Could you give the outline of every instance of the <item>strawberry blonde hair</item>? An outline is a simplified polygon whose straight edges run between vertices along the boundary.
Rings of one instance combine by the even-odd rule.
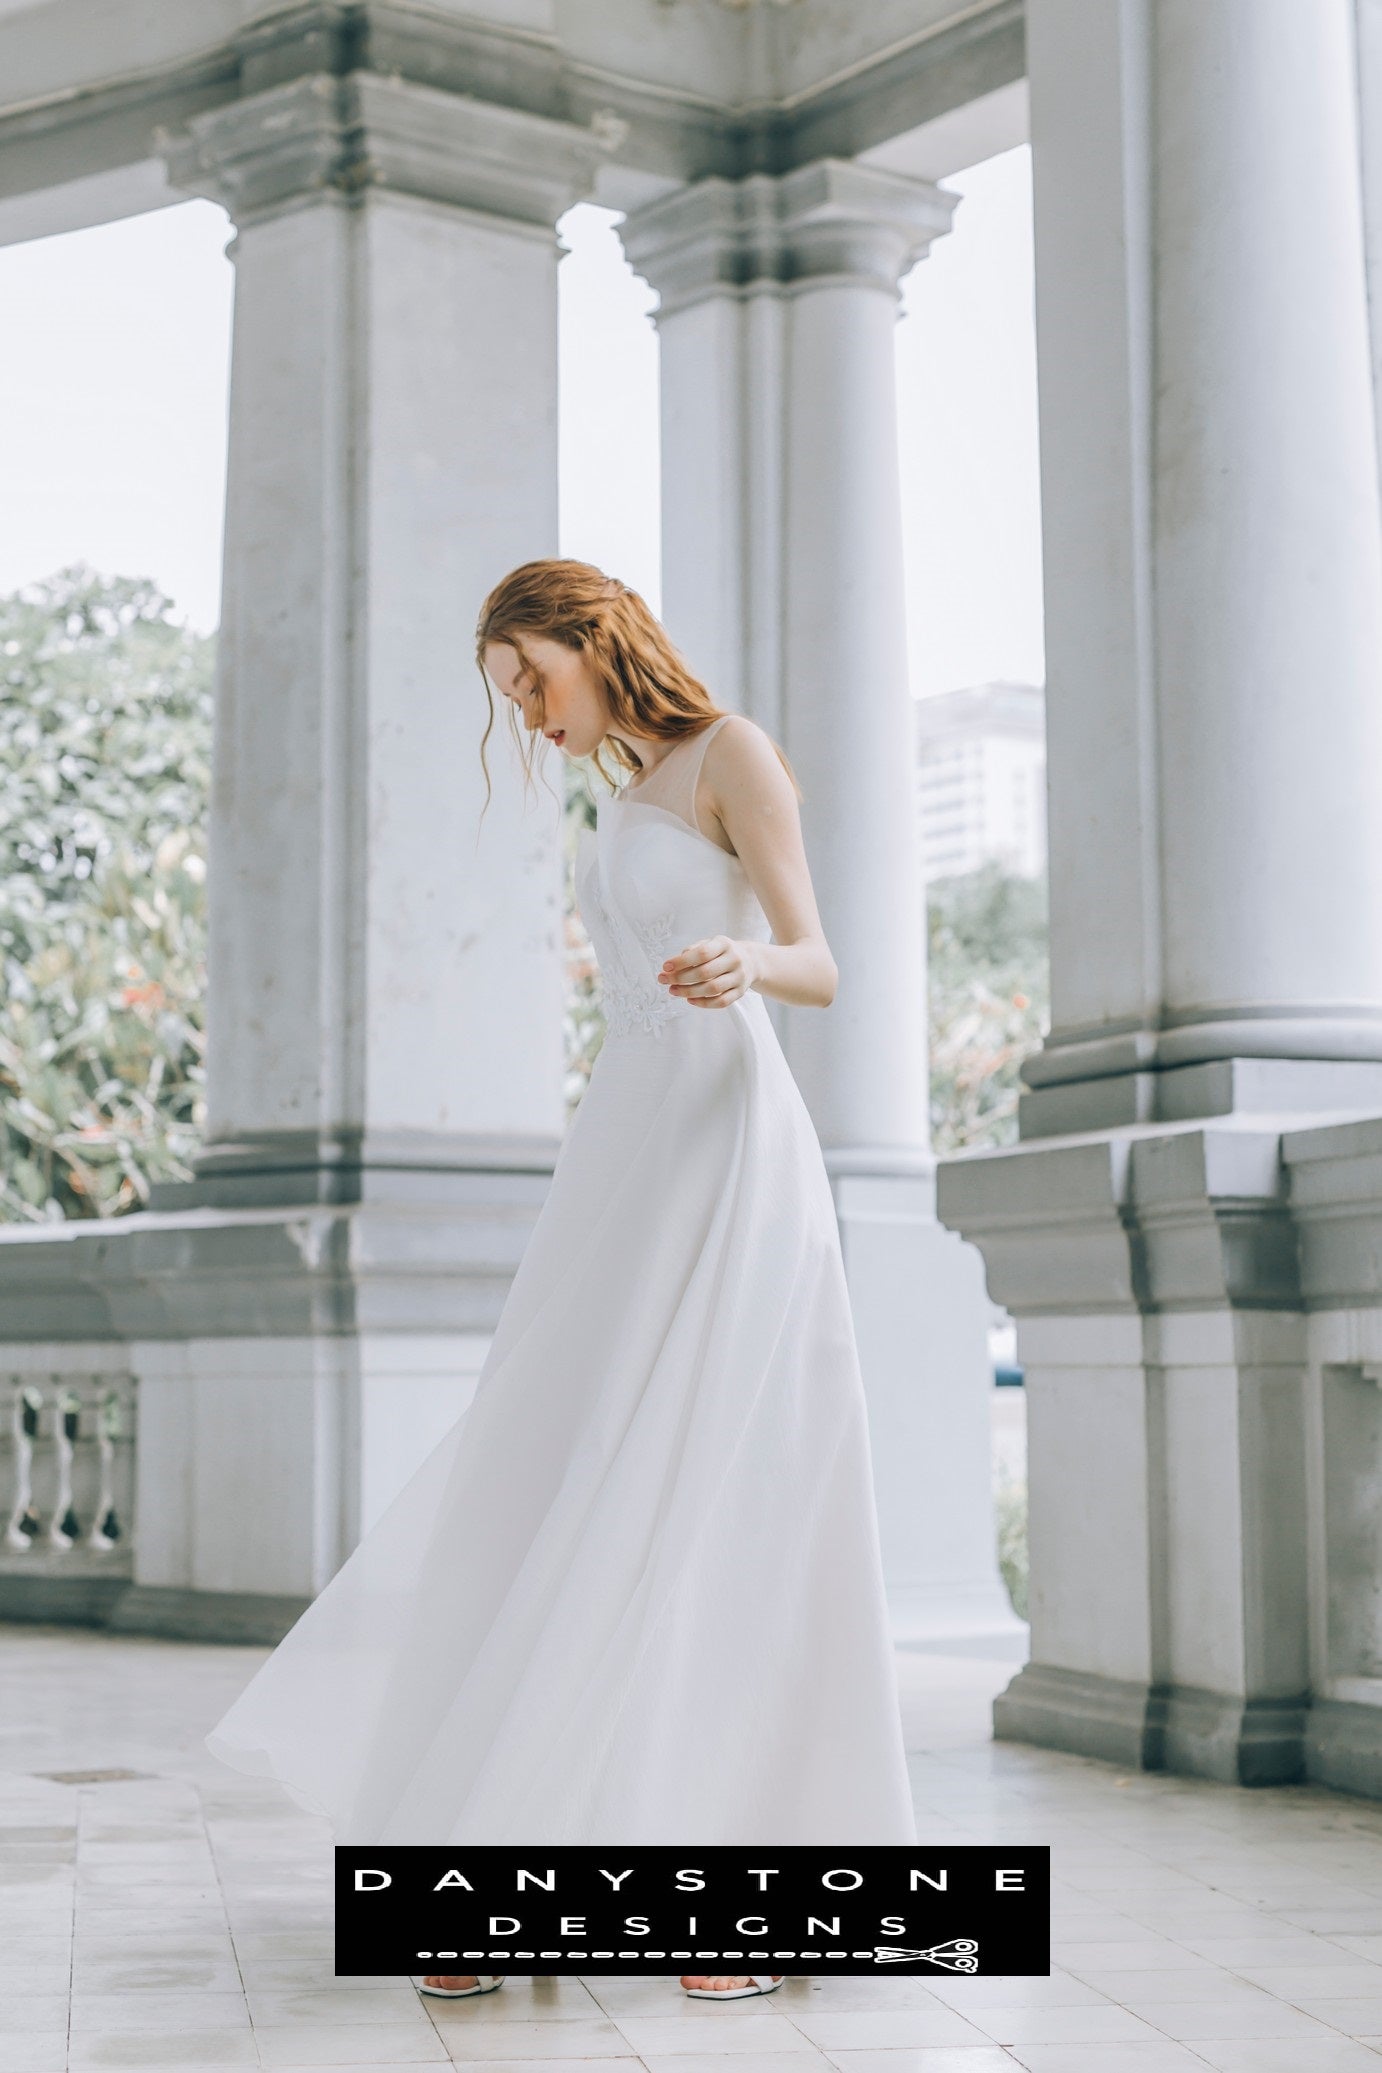
[[[569,559],[544,559],[523,564],[502,579],[483,601],[476,628],[475,652],[490,711],[480,750],[489,799],[490,776],[484,752],[495,722],[494,695],[483,661],[484,649],[493,642],[512,646],[532,678],[542,708],[542,678],[522,644],[527,636],[544,637],[582,653],[601,687],[611,715],[611,732],[589,759],[613,788],[618,781],[603,759],[607,750],[616,767],[630,774],[643,768],[635,753],[617,736],[621,724],[637,734],[675,740],[700,732],[723,713],[691,670],[639,593],[589,563]],[[521,733],[512,702],[507,700],[511,730],[530,781],[536,744]],[[800,789],[784,753],[776,751],[800,797]]]

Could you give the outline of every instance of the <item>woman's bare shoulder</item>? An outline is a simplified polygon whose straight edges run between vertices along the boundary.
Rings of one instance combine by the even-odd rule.
[[[745,714],[730,713],[718,727],[707,748],[703,767],[707,777],[713,783],[720,778],[730,781],[751,778],[771,769],[781,772],[782,766],[776,744],[764,728]]]
[[[717,730],[702,762],[700,804],[721,826],[729,846],[737,851],[741,840],[750,840],[755,825],[767,829],[791,824],[797,811],[797,790],[772,737],[758,723],[743,715],[733,713]]]

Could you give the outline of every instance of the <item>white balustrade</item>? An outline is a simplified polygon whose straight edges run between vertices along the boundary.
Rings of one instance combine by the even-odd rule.
[[[41,1572],[53,1575],[89,1573],[96,1564],[104,1575],[131,1570],[136,1395],[134,1378],[126,1372],[0,1374],[0,1575]]]

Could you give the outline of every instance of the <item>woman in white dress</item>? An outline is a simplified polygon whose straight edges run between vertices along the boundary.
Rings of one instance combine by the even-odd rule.
[[[796,783],[780,751],[753,721],[718,710],[637,593],[582,562],[547,559],[515,569],[484,601],[476,656],[525,739],[632,777],[602,800],[577,854],[577,899],[601,968],[606,1034],[504,1307],[470,1404],[206,1739],[234,1767],[277,1777],[296,1801],[331,1818],[337,1843],[908,1844],[916,1841],[882,1578],[865,1406],[831,1191],[817,1138],[763,1000],[827,1009],[837,987],[803,848]],[[781,1976],[683,1976],[686,1991],[720,1998],[771,1990]],[[424,1992],[488,1992],[497,1976],[428,1976]]]

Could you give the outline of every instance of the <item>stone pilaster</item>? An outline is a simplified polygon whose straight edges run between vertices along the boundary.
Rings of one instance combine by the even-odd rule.
[[[438,1198],[476,1168],[548,1169],[560,1138],[560,876],[555,802],[542,793],[525,807],[503,715],[490,749],[496,794],[482,825],[484,694],[470,656],[471,629],[483,593],[510,565],[556,549],[556,217],[589,186],[603,148],[590,130],[397,80],[357,73],[300,77],[199,117],[164,145],[177,184],[219,198],[235,217],[237,281],[223,605],[210,848],[208,1131],[192,1194],[164,1189],[159,1203]]]

